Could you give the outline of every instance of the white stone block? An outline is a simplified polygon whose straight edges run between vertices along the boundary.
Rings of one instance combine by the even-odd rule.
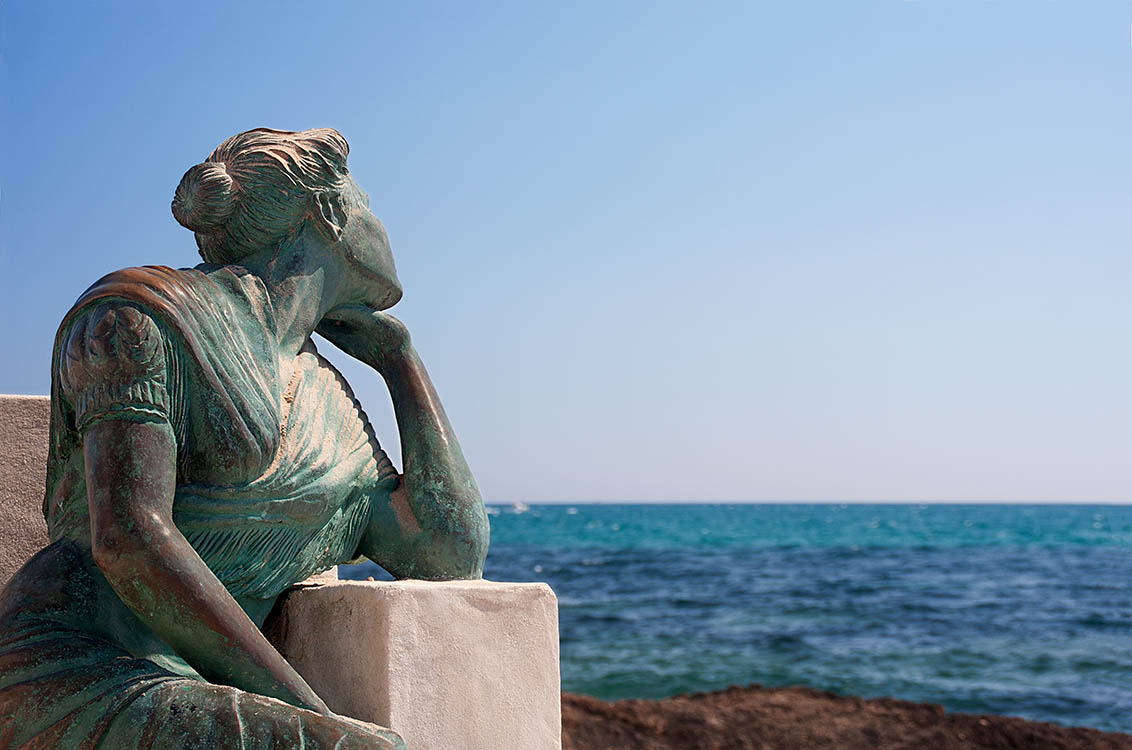
[[[561,746],[560,688],[557,599],[549,587],[540,583],[502,583],[482,581],[431,582],[411,581],[385,582],[342,581],[301,585],[286,596],[268,632],[276,646],[335,712],[390,727],[401,734],[410,750],[558,750]]]

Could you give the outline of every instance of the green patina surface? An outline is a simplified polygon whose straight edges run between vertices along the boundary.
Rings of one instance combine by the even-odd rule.
[[[260,630],[279,595],[297,580],[353,558],[368,557],[400,578],[480,578],[490,536],[482,500],[438,396],[403,324],[385,312],[403,295],[384,229],[346,168],[347,142],[332,129],[291,133],[261,129],[236,135],[184,175],[171,206],[178,221],[193,231],[205,264],[189,270],[150,266],[113,272],[85,291],[59,327],[52,367],[51,443],[44,510],[52,543],[26,564],[0,595],[0,747],[39,746],[76,747],[402,747],[394,731],[335,715],[267,641]],[[402,472],[385,455],[346,381],[317,351],[310,338],[316,331],[384,378],[392,398],[402,445]]]

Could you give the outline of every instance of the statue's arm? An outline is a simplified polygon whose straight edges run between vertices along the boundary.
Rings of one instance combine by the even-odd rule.
[[[398,578],[439,579],[476,579],[481,577],[489,540],[489,526],[481,495],[433,384],[403,325],[387,314],[360,309],[337,310],[333,321],[325,321],[318,331],[349,354],[374,367],[384,377],[392,399],[401,442],[403,472],[395,490],[375,498],[372,514],[358,551]]]
[[[171,364],[165,339],[155,321],[144,311],[126,302],[112,301],[78,314],[68,334],[58,373],[64,397],[74,411],[75,426],[82,434],[93,560],[118,595],[141,620],[207,679],[280,699],[302,707],[327,713],[327,707],[266,639],[177,528],[171,516],[177,476],[177,445],[166,384]]]
[[[176,441],[168,422],[139,422],[126,419],[107,419],[87,427],[83,443],[91,521],[93,559],[115,591],[131,610],[206,679],[279,699],[303,708],[328,713],[326,705],[272,646],[171,521],[176,474]]]

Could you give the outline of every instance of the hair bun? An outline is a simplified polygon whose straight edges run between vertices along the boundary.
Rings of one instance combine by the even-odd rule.
[[[174,217],[182,225],[196,233],[211,233],[223,227],[236,207],[235,184],[223,162],[204,162],[194,166],[185,173],[176,189],[171,207]]]

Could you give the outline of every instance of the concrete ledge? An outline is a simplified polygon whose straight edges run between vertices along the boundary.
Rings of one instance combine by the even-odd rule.
[[[500,583],[483,581],[429,582],[412,581],[382,582],[343,581],[300,585],[285,596],[267,633],[276,646],[335,712],[394,728],[413,750],[472,748],[487,750],[558,750],[561,746],[560,690],[557,601],[548,585],[537,583]]]
[[[42,506],[45,489],[49,425],[50,399],[45,396],[0,395],[0,530],[2,537],[0,544],[0,589],[27,560],[46,545],[48,540]]]

